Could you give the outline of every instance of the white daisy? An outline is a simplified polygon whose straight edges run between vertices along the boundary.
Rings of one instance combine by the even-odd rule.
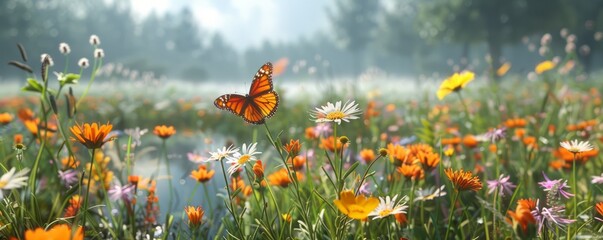
[[[374,210],[367,216],[375,216],[373,219],[383,218],[388,216],[402,213],[406,213],[406,209],[409,207],[405,205],[408,199],[405,195],[400,201],[396,201],[397,195],[395,195],[392,199],[388,196],[384,199],[383,197],[379,197],[380,203],[375,210]]]
[[[420,188],[414,192],[416,196],[414,200],[415,201],[426,201],[435,199],[436,197],[445,196],[447,193],[444,191],[445,185],[442,185],[442,186],[438,188],[432,187],[429,188],[424,190]]]
[[[234,154],[234,153],[239,151],[239,148],[236,148],[232,145],[228,146],[230,147],[223,147],[216,150],[218,151],[214,152],[210,152],[210,157],[206,159],[206,162],[213,161],[219,161],[225,158],[230,157],[230,155]]]
[[[253,143],[248,146],[248,148],[246,144],[243,144],[242,149],[242,153],[238,152],[234,153],[232,157],[227,157],[227,159],[226,163],[231,164],[233,164],[229,167],[228,171],[229,175],[231,175],[236,172],[239,168],[245,165],[245,163],[249,162],[253,162],[257,161],[257,157],[254,155],[261,154],[261,152],[257,152],[256,149],[257,143]]]
[[[361,112],[361,111],[355,101],[347,101],[342,107],[342,103],[343,102],[339,101],[334,104],[328,102],[326,106],[322,106],[318,108],[311,112],[311,117],[315,119],[313,120],[318,123],[327,122],[335,122],[341,124],[342,121],[349,122],[349,120],[357,119]]]
[[[13,167],[10,171],[6,173],[1,177],[0,178],[0,199],[3,199],[3,195],[2,190],[7,190],[19,188],[27,185],[28,176],[24,176],[29,172],[29,168],[25,168],[16,173],[15,174],[16,168]]]
[[[575,153],[579,153],[589,151],[593,149],[593,146],[587,141],[583,141],[573,140],[568,142],[569,141],[561,142],[560,144],[561,146],[570,152]]]

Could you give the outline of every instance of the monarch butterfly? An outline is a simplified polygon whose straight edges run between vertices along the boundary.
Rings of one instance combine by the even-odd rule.
[[[273,68],[271,63],[267,61],[257,72],[254,77],[250,87],[249,93],[245,95],[235,94],[226,94],[219,97],[214,101],[214,105],[219,109],[229,111],[236,115],[241,116],[246,122],[258,125],[264,123],[266,118],[270,118],[277,110],[279,102],[279,95],[273,90],[272,75]]]

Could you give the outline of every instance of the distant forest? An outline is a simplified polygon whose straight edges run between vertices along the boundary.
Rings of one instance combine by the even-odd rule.
[[[20,59],[16,44],[20,43],[26,48],[31,66],[38,68],[41,53],[48,53],[60,64],[66,58],[59,53],[58,44],[65,41],[73,50],[68,57],[69,67],[75,72],[79,57],[92,58],[92,49],[87,40],[92,33],[98,35],[106,55],[104,63],[120,64],[121,68],[143,72],[148,71],[168,78],[201,81],[247,77],[264,62],[289,58],[289,70],[283,74],[292,78],[357,76],[365,72],[375,70],[392,75],[429,76],[438,73],[444,74],[465,69],[491,73],[505,62],[512,63],[511,72],[526,74],[541,60],[557,57],[564,60],[575,59],[581,71],[587,73],[601,69],[603,53],[601,47],[603,36],[603,0],[413,0],[391,1],[337,0],[332,8],[327,9],[331,28],[290,42],[265,42],[259,47],[238,51],[218,33],[205,30],[198,25],[192,12],[188,9],[162,15],[153,13],[142,19],[135,19],[129,1],[5,0],[0,2],[0,49],[0,81],[23,75],[18,69],[8,65],[8,61]],[[545,44],[541,42],[545,33],[550,33],[551,41]]]

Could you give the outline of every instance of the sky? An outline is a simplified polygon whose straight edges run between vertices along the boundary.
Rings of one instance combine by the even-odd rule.
[[[142,18],[153,11],[160,14],[167,12],[177,12],[184,7],[190,8],[195,15],[200,26],[205,30],[212,32],[221,32],[230,44],[240,51],[249,47],[258,46],[265,40],[276,42],[294,41],[302,36],[310,36],[320,30],[326,31],[330,28],[326,9],[330,7],[332,1],[316,0],[203,0],[198,1],[186,0],[131,0],[132,8],[137,16]]]

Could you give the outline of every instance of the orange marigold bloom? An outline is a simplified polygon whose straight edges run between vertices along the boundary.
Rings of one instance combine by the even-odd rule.
[[[371,149],[362,149],[359,153],[360,159],[364,161],[365,164],[369,164],[373,161],[375,160],[375,152]]]
[[[333,136],[329,136],[331,137],[321,139],[321,143],[319,147],[322,149],[324,149],[333,152],[334,152],[336,148],[339,151],[341,151],[343,145],[345,147],[339,140],[335,140]]]
[[[81,197],[78,195],[73,195],[69,201],[69,205],[66,209],[65,212],[64,217],[72,217],[76,215],[80,207],[81,207],[82,201]]]
[[[6,125],[13,121],[13,116],[9,113],[0,113],[0,124],[2,125]]]
[[[71,132],[75,137],[74,139],[78,141],[89,149],[94,149],[101,148],[106,142],[112,139],[106,139],[108,134],[111,132],[113,126],[109,123],[105,124],[94,123],[90,124],[86,123],[82,125],[76,124],[70,128]]]
[[[78,240],[84,240],[84,233],[82,227],[78,227],[73,236],[71,234],[71,227],[66,224],[57,224],[47,231],[40,227],[33,230],[30,229],[25,231],[25,240],[61,240],[65,239]]]
[[[402,164],[402,166],[398,167],[397,170],[400,173],[408,179],[412,179],[416,180],[423,179],[424,177],[424,170],[417,164]]]
[[[430,170],[436,168],[440,161],[440,157],[439,154],[431,152],[421,152],[417,154],[416,155],[416,156],[426,170]]]
[[[405,226],[408,222],[408,221],[407,217],[405,213],[394,214],[396,220],[400,226]]]
[[[526,126],[527,124],[527,120],[522,118],[510,118],[512,119],[507,119],[504,123],[504,125],[508,128],[522,128]]]
[[[399,166],[404,163],[408,161],[408,155],[410,154],[410,150],[409,150],[404,147],[400,145],[395,145],[391,143],[387,145],[387,151],[390,158],[390,160],[394,165]]]
[[[600,215],[598,216],[603,216],[603,202],[600,202],[596,204],[595,207],[596,212]],[[603,221],[601,218],[596,218],[597,220],[602,221]]]
[[[257,179],[261,179],[264,178],[264,168],[262,163],[261,160],[257,160],[253,166],[253,171]]]
[[[553,151],[553,156],[564,160],[571,163],[574,159],[574,154],[562,147],[559,147],[559,148]],[[585,152],[577,153],[576,158],[576,160],[582,163],[586,163],[589,159],[596,157],[598,155],[599,151],[598,149],[593,149]]]
[[[473,148],[477,147],[478,143],[477,139],[472,135],[466,135],[463,139],[463,145],[468,148]]]
[[[477,191],[482,188],[482,184],[477,176],[473,176],[470,171],[466,171],[460,170],[454,171],[450,168],[445,169],[445,173],[452,183],[457,190],[461,191],[468,190]]]
[[[549,165],[552,168],[556,170],[559,170],[563,168],[569,168],[572,166],[569,163],[562,159],[558,159],[560,160],[555,160],[550,162]]]
[[[277,171],[271,174],[267,177],[268,180],[271,185],[278,185],[281,187],[288,187],[289,184],[293,182],[292,181],[291,177],[290,179],[287,170],[288,169],[282,168]],[[300,172],[296,173],[298,180],[300,180],[302,176]]]
[[[442,138],[441,140],[441,144],[444,145],[457,145],[461,143],[461,138],[459,137],[454,137],[452,138]]]
[[[215,170],[213,170],[207,171],[207,167],[204,165],[199,165],[198,170],[194,170],[192,171],[190,177],[198,181],[203,183],[208,181],[212,178],[215,173]]]
[[[176,133],[176,131],[173,126],[159,125],[157,126],[155,126],[153,133],[157,136],[163,139],[166,139],[170,137]]]
[[[525,233],[527,229],[529,223],[535,224],[536,222],[531,212],[531,211],[535,209],[536,205],[536,201],[532,199],[520,199],[514,212],[509,210],[508,213],[511,218],[506,220],[513,223],[514,227],[519,225],[524,232]]]
[[[296,156],[296,158],[295,156],[291,162],[291,159],[292,158],[288,158],[290,159],[290,161],[289,161],[291,165],[293,170],[298,171],[302,170],[305,165],[306,161],[306,157],[302,156]]]
[[[488,148],[491,153],[496,153],[497,151],[497,145],[495,144],[490,144]]]
[[[523,138],[526,133],[526,129],[524,128],[516,128],[514,131],[514,135],[519,138]]]
[[[21,134],[15,134],[14,137],[14,142],[15,146],[17,144],[22,144],[23,142],[23,135]]]
[[[34,120],[35,118],[34,112],[31,109],[27,108],[22,108],[17,112],[17,116],[20,120],[24,122],[28,120]]]
[[[574,131],[591,130],[597,123],[597,122],[594,118],[593,120],[583,121],[576,124],[571,124],[566,127],[567,130],[570,131]]]
[[[301,147],[299,140],[295,140],[291,139],[289,143],[284,145],[284,150],[288,153],[290,157],[294,157],[298,155],[300,151]]]
[[[204,216],[204,210],[199,206],[195,207],[191,206],[187,206],[186,208],[185,206],[185,211],[188,217],[189,223],[189,227],[195,229],[193,228],[197,228],[201,225],[203,216]]]
[[[75,157],[73,156],[68,156],[61,159],[61,163],[63,167],[69,169],[74,169],[76,168],[80,165],[80,161],[75,159]]]
[[[140,180],[140,176],[136,175],[132,175],[128,176],[128,182],[135,186],[137,186]]]
[[[305,130],[305,137],[309,139],[313,139],[317,138],[317,135],[315,131],[314,127],[307,127]]]
[[[535,137],[531,136],[529,136],[522,139],[523,143],[528,147],[534,149],[538,148],[538,145]]]

